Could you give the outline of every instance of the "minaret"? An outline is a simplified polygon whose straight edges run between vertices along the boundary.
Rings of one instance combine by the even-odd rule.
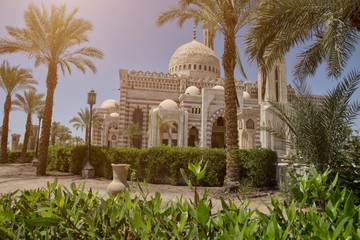
[[[258,66],[258,99],[259,103],[272,101],[275,102],[287,102],[287,86],[286,65],[286,61],[283,56],[280,60],[276,60],[272,68],[265,77],[266,78],[264,82],[264,76],[261,71]],[[265,96],[264,93],[265,90]]]
[[[211,29],[210,24],[204,23],[203,21],[202,25],[203,31],[203,44],[212,49],[213,50],[214,50],[214,46],[213,42],[214,38],[214,34]]]

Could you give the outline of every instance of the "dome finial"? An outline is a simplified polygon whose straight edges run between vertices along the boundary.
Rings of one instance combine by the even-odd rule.
[[[196,40],[196,25],[194,21],[193,37],[193,39]]]

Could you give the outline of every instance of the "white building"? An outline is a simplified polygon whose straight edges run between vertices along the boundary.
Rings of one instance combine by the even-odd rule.
[[[123,69],[119,69],[120,85],[120,102],[111,99],[105,101],[97,111],[104,119],[102,128],[93,130],[92,144],[102,146],[130,146],[128,137],[121,135],[121,130],[131,123],[138,123],[143,134],[134,138],[134,147],[149,147],[164,144],[171,144],[166,133],[162,144],[159,139],[159,128],[154,128],[148,134],[148,130],[157,120],[158,114],[166,119],[176,120],[177,130],[172,130],[172,145],[186,146],[219,147],[225,147],[225,123],[224,81],[220,76],[220,62],[214,51],[206,45],[194,40],[179,47],[170,59],[168,73],[162,73],[135,71],[130,71]],[[236,89],[239,104],[237,118],[238,118],[239,146],[243,148],[264,147],[274,149],[281,153],[285,150],[285,145],[271,134],[260,130],[261,122],[276,121],[275,117],[269,112],[269,101],[287,102],[288,96],[288,90],[292,88],[287,85],[286,72],[286,60],[282,59],[276,63],[267,78],[266,95],[262,97],[260,81],[236,81]],[[206,35],[207,31],[204,31],[204,38],[208,43]]]

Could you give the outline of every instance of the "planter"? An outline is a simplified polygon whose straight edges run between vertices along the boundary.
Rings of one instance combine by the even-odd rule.
[[[130,164],[110,164],[112,165],[113,173],[113,178],[112,182],[108,185],[107,190],[110,194],[111,192],[114,196],[126,190],[126,188],[129,188],[129,184],[127,182],[128,168],[129,170]]]

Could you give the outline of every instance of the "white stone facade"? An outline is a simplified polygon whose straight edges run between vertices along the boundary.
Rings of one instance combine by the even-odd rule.
[[[141,129],[142,134],[134,139],[134,147],[148,147],[165,144],[184,146],[225,147],[225,123],[224,81],[220,76],[220,63],[213,50],[200,42],[193,40],[176,50],[170,61],[168,73],[162,73],[135,71],[129,71],[125,69],[119,69],[120,87],[120,101],[108,100],[96,111],[104,117],[103,128],[93,130],[92,144],[103,146],[129,146],[130,142],[128,137],[121,135],[121,130],[131,123],[138,123]],[[275,64],[274,68],[267,77],[266,94],[262,97],[261,90],[262,86],[256,81],[236,81],[236,88],[239,105],[237,119],[238,117],[239,144],[241,148],[265,147],[284,152],[286,147],[272,135],[259,129],[262,122],[278,120],[268,111],[269,100],[287,103],[289,88],[286,77],[286,63],[284,59]],[[162,144],[159,139],[159,128],[153,128],[149,133],[149,128],[157,122],[158,114],[166,119],[176,120],[177,130],[172,130],[172,141],[171,144],[166,133]]]

